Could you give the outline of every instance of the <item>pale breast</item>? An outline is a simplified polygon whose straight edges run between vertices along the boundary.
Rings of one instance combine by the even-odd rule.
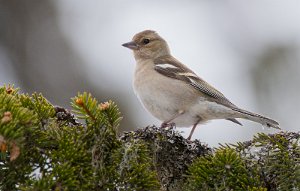
[[[197,100],[197,95],[195,92],[195,90],[185,83],[178,80],[163,76],[154,70],[154,64],[147,62],[139,63],[136,67],[134,82],[133,84],[135,92],[146,109],[154,116],[159,119],[163,121],[168,120],[174,116],[180,110],[188,111],[190,107],[194,104],[193,102]],[[193,124],[192,120],[190,123]],[[177,121],[181,119],[179,118]]]

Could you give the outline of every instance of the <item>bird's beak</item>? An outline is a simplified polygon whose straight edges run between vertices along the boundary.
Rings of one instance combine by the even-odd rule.
[[[122,44],[122,46],[126,47],[133,50],[136,50],[140,47],[134,42],[133,41],[126,43]]]

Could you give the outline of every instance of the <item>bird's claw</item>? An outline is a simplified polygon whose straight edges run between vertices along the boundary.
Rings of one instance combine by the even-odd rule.
[[[176,124],[174,122],[168,123],[164,122],[161,124],[161,128],[171,128],[171,129],[176,127]]]

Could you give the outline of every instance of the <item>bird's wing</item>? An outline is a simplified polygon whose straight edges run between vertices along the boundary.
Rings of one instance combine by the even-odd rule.
[[[159,73],[165,76],[179,80],[184,82],[190,85],[197,90],[202,93],[208,96],[208,100],[210,97],[210,100],[229,107],[233,107],[236,108],[236,106],[232,103],[220,92],[206,82],[195,74],[194,72],[178,61],[175,58],[171,57],[165,57],[157,59],[153,62],[155,63],[154,69]]]

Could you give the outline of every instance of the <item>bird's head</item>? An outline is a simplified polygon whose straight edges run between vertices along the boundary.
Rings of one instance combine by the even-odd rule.
[[[132,50],[133,50],[134,54],[136,60],[141,59],[153,59],[170,54],[169,48],[165,40],[158,35],[155,31],[150,30],[146,30],[134,35],[134,36],[131,42],[125,43],[121,45],[125,47],[126,47]]]

